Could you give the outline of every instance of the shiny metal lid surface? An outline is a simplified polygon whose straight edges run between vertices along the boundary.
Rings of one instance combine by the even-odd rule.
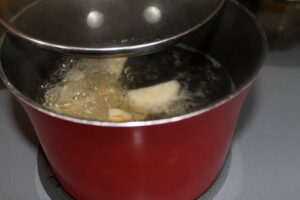
[[[178,39],[187,34],[195,30],[205,23],[217,13],[223,5],[225,0],[0,0],[0,21],[7,30],[12,33],[46,48],[73,53],[108,55],[127,55],[135,53],[143,53],[152,51],[158,48],[172,44]]]

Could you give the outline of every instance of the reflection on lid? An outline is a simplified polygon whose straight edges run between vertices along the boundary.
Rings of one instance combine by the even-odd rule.
[[[147,7],[144,11],[143,15],[145,20],[149,23],[154,24],[158,23],[161,19],[161,13],[160,9],[154,6],[151,6]]]
[[[93,29],[96,29],[101,27],[104,21],[104,14],[103,16],[102,12],[98,11],[91,11],[88,15],[86,21],[88,26]]]

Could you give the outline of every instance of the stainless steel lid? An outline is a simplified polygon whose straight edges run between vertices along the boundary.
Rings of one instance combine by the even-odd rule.
[[[40,46],[69,53],[84,54],[111,55],[127,55],[137,53],[145,53],[171,44],[183,36],[197,29],[217,13],[224,3],[225,0],[0,0],[0,21],[7,30],[14,34],[37,44]]]

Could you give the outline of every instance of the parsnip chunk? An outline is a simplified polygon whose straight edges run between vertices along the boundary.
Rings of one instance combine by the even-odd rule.
[[[69,71],[66,75],[64,79],[64,81],[69,81],[67,82],[73,81],[77,81],[82,79],[85,78],[85,74],[82,72],[76,69],[73,69]]]
[[[123,58],[123,57],[121,58],[115,58],[103,59],[101,65],[106,69],[108,73],[114,75],[118,78],[119,78],[121,74],[124,67],[124,65],[127,60],[127,58]]]
[[[152,113],[159,113],[168,108],[173,102],[177,100],[179,95],[180,85],[178,81],[174,80],[148,87],[142,88],[137,89],[128,91],[128,94],[129,102],[132,108],[136,110]]]
[[[118,122],[124,122],[132,120],[132,115],[125,111],[120,109],[114,108],[109,108],[108,115],[108,119],[109,121]]]

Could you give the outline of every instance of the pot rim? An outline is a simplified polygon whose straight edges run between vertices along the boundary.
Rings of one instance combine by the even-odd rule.
[[[187,119],[206,113],[221,106],[226,103],[233,99],[239,95],[252,85],[256,78],[263,64],[267,49],[267,38],[263,27],[256,17],[244,6],[240,3],[235,0],[231,0],[234,4],[243,10],[252,20],[256,25],[259,32],[261,36],[263,49],[258,63],[256,69],[250,77],[250,78],[238,88],[222,98],[209,104],[206,106],[196,111],[181,115],[168,118],[158,119],[157,120],[141,121],[118,122],[102,121],[82,118],[68,115],[50,110],[37,103],[26,96],[16,89],[13,85],[8,79],[3,69],[1,61],[0,62],[0,77],[6,86],[15,97],[20,100],[27,104],[33,108],[43,113],[52,117],[76,123],[88,125],[107,127],[133,127],[148,126],[164,124],[181,121]],[[3,40],[0,45],[2,47]]]

